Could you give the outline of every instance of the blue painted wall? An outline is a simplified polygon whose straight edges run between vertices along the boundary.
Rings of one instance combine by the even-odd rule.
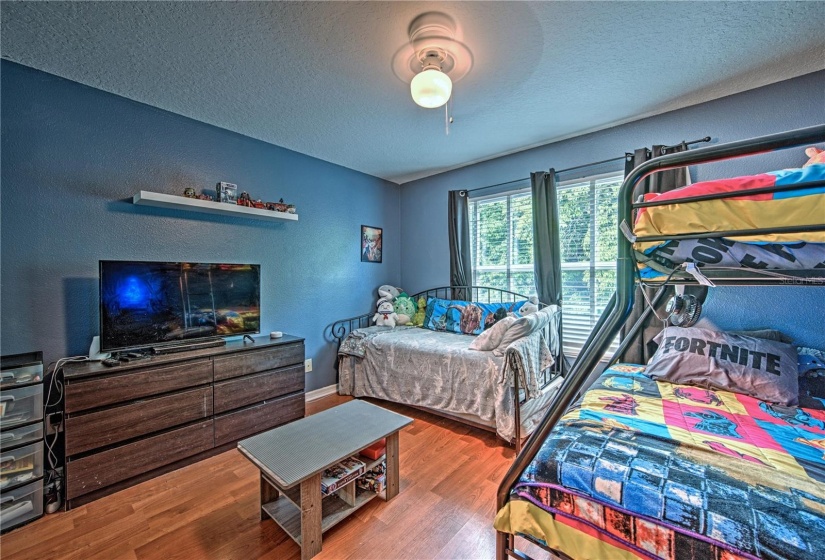
[[[449,283],[449,253],[447,237],[447,190],[470,189],[526,177],[530,172],[551,168],[562,169],[620,156],[627,151],[654,144],[672,144],[709,135],[717,142],[728,142],[825,122],[825,70],[794,79],[597,132],[491,160],[402,185],[402,256],[401,273],[402,285],[413,292]],[[782,329],[804,344],[825,348],[825,334],[821,318],[825,312],[825,288],[714,288],[708,299],[706,315],[723,328],[745,328],[771,326]],[[798,167],[807,159],[801,149],[780,152],[691,168],[693,181],[761,172],[786,167]],[[609,165],[593,171],[610,171]],[[562,175],[562,180],[576,177]]]
[[[335,383],[334,346],[325,339],[325,330],[333,320],[366,312],[374,306],[377,285],[400,283],[400,189],[396,184],[2,60],[2,185],[0,190],[2,249],[0,276],[2,283],[1,353],[6,354],[42,349],[47,360],[85,353],[98,329],[98,259],[109,259],[261,263],[262,278],[262,331],[280,330],[306,338],[307,357],[313,358],[314,371],[306,377],[309,390]],[[281,223],[134,206],[130,197],[140,189],[180,195],[185,187],[212,189],[219,180],[234,182],[258,198],[296,203],[301,220]],[[384,226],[384,263],[360,263],[360,224]]]

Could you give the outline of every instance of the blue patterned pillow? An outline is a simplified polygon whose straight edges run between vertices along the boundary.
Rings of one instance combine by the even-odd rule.
[[[492,324],[496,311],[502,309],[506,312],[517,312],[525,302],[486,303],[472,302],[460,300],[449,300],[438,298],[430,298],[427,304],[423,326],[431,330],[477,335],[484,331],[485,326]]]
[[[483,310],[483,328],[487,328],[493,324],[495,320],[495,314],[499,309],[504,310],[505,313],[515,313],[516,317],[521,317],[520,312],[523,305],[528,302],[525,300],[517,302],[475,303]]]

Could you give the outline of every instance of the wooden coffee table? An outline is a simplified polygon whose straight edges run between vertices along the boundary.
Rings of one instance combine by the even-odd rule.
[[[386,437],[386,481],[384,499],[389,500],[399,493],[399,431],[414,420],[363,401],[354,400],[238,442],[238,450],[260,469],[260,491],[261,519],[271,518],[300,545],[302,560],[310,559],[322,550],[322,533],[380,494],[356,488],[354,480],[330,496],[321,497],[321,474],[325,469]],[[368,470],[383,461],[384,457],[373,461],[365,460]]]

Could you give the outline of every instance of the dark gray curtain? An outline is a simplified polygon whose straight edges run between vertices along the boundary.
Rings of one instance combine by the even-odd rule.
[[[562,293],[561,260],[556,175],[555,170],[551,168],[548,172],[531,172],[531,183],[533,226],[534,267],[536,291],[540,302],[562,306]],[[563,312],[558,329],[558,345],[552,344],[551,348],[561,362],[561,370],[564,375],[569,369],[569,364],[563,354]]]
[[[636,334],[620,360],[627,363],[645,364],[655,352],[657,346],[652,340],[662,329],[662,322],[651,314]],[[646,193],[662,193],[688,185],[688,169],[684,167],[660,172],[648,177],[636,186],[633,197],[636,202]],[[688,149],[687,144],[683,143],[674,147],[666,148],[660,145],[655,145],[652,150],[645,148],[635,150],[632,157],[626,158],[625,177],[636,167],[648,159],[669,153],[681,152]],[[637,286],[633,309],[621,332],[621,337],[623,341],[632,327],[641,316],[647,306],[646,302],[641,292],[642,288]],[[661,317],[665,316],[664,310],[669,296],[663,298],[656,307],[656,312]],[[656,290],[651,288],[645,288],[646,297],[652,301]]]
[[[555,304],[561,306],[562,294],[560,242],[558,226],[557,190],[554,170],[550,168],[549,172],[537,172],[531,173],[532,206],[533,218],[534,269],[536,289],[539,301],[548,304]]]
[[[448,230],[450,253],[450,286],[468,286],[472,284],[471,251],[470,240],[468,198],[465,191],[456,190],[448,192]],[[452,295],[453,299],[471,300],[470,294],[462,291],[455,291]]]

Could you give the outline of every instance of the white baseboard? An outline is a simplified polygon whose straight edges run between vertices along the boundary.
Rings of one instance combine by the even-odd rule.
[[[337,384],[327,386],[311,391],[305,393],[305,401],[307,402],[315,400],[333,394],[337,394]]]

